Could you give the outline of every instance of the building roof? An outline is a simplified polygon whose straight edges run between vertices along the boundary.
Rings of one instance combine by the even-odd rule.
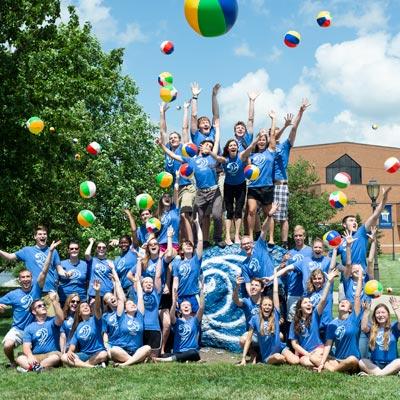
[[[340,142],[324,143],[307,145],[299,146],[295,145],[294,147],[296,148],[300,148],[321,147],[334,146],[341,145],[350,145],[366,147],[378,147],[382,148],[400,150],[400,147],[386,146],[381,145],[377,144],[370,144],[353,142],[347,141],[343,141],[345,142]]]

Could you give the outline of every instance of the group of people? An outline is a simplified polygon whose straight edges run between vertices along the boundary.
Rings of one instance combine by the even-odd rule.
[[[110,360],[117,367],[125,367],[148,360],[159,362],[200,360],[201,324],[205,302],[204,281],[201,268],[203,249],[210,246],[210,219],[212,215],[214,240],[216,246],[239,245],[245,258],[233,292],[233,302],[244,311],[247,332],[239,339],[244,352],[240,364],[259,361],[270,364],[297,364],[317,370],[343,371],[374,375],[392,374],[400,370],[400,360],[397,354],[397,341],[400,334],[400,322],[391,323],[390,310],[385,304],[378,304],[370,314],[370,302],[363,292],[364,285],[372,276],[371,265],[376,249],[375,226],[391,188],[383,189],[382,202],[360,228],[353,214],[343,218],[343,243],[326,256],[323,241],[317,238],[308,247],[304,227],[293,227],[294,248],[288,250],[288,160],[302,116],[309,105],[304,99],[297,115],[287,114],[282,129],[276,127],[276,112],[270,111],[271,127],[253,135],[254,109],[257,93],[249,93],[249,110],[248,125],[240,121],[235,124],[233,137],[220,150],[220,128],[217,96],[220,85],[215,85],[212,92],[213,120],[197,116],[197,101],[202,89],[194,82],[191,102],[185,103],[182,135],[174,131],[168,136],[165,116],[169,105],[161,104],[160,137],[157,142],[165,153],[165,169],[174,176],[173,193],[162,194],[155,212],[149,209],[139,211],[142,225],[138,227],[131,210],[125,210],[132,232],[108,243],[90,238],[82,260],[80,256],[80,245],[76,240],[68,243],[68,258],[61,261],[57,249],[61,242],[47,243],[47,228],[39,225],[34,234],[35,244],[12,253],[0,250],[0,257],[9,261],[22,261],[26,266],[19,274],[20,287],[0,297],[0,312],[10,305],[13,310],[13,323],[3,340],[4,352],[10,364],[21,372],[38,371],[62,365],[86,368],[105,367]],[[274,225],[281,224],[281,246],[288,251],[276,268],[271,254],[274,243]],[[192,158],[182,154],[182,146],[189,142],[189,107],[191,107],[190,139],[199,149]],[[333,281],[340,275],[338,318],[333,318]],[[259,176],[248,183],[243,170],[249,164],[259,167]],[[162,228],[155,234],[145,227],[152,215],[160,219]],[[194,178],[181,176],[178,169],[185,162],[194,170]],[[107,256],[108,248],[118,245],[121,253],[115,260]],[[400,302],[391,297],[390,304],[399,322]],[[279,142],[284,130],[293,124],[288,139]],[[14,349],[22,344],[22,353],[15,357]],[[224,210],[226,210],[224,241],[223,236]],[[264,217],[263,223],[258,220],[262,210]]]

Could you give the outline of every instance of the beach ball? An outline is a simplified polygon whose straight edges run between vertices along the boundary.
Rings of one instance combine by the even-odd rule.
[[[364,291],[365,294],[371,297],[376,298],[382,295],[383,290],[383,286],[382,285],[379,281],[375,280],[370,280],[365,284]]]
[[[340,234],[336,231],[332,230],[327,232],[323,235],[323,240],[326,245],[330,248],[334,248],[338,246],[342,243],[342,238]]]
[[[192,29],[202,36],[209,37],[213,37],[222,35],[228,32],[232,27],[237,19],[238,11],[238,7],[237,0],[185,0],[184,5],[184,9],[185,17]]]
[[[373,130],[377,130],[378,129],[378,125],[376,124],[372,124],[372,128]]]
[[[351,181],[351,176],[348,174],[344,172],[340,172],[334,176],[334,183],[338,188],[342,189],[346,188],[350,185]]]
[[[85,181],[80,184],[80,189],[79,189],[81,197],[85,198],[85,199],[94,197],[96,193],[96,186],[94,182],[90,181]]]
[[[187,143],[182,146],[182,155],[185,157],[193,157],[197,154],[198,150],[197,146],[195,144],[191,143]]]
[[[178,93],[176,89],[172,85],[168,85],[161,88],[160,89],[160,98],[166,103],[174,101],[176,98]]]
[[[162,188],[168,188],[173,182],[173,176],[171,173],[163,171],[164,172],[159,173],[156,177],[157,184]]]
[[[78,222],[81,226],[86,227],[90,227],[94,222],[96,218],[92,212],[88,210],[83,210],[81,211],[80,211],[77,217]]]
[[[160,220],[154,217],[152,217],[148,219],[146,223],[146,230],[150,233],[157,233],[159,232],[161,228],[161,224]]]
[[[169,41],[163,41],[160,46],[160,48],[161,52],[167,55],[171,54],[174,50],[174,46],[173,42]]]
[[[324,27],[329,27],[331,24],[331,18],[332,20],[330,13],[327,11],[322,11],[317,15],[316,19],[319,26]]]
[[[194,171],[192,167],[187,163],[180,165],[179,171],[180,175],[184,178],[192,178],[193,176]]]
[[[31,117],[27,122],[26,125],[30,133],[37,135],[41,133],[43,131],[44,127],[44,123],[39,117],[33,116],[35,117]]]
[[[390,173],[394,173],[400,168],[400,164],[399,160],[395,157],[390,157],[385,161],[384,166],[384,168],[386,172]]]
[[[301,37],[301,36],[298,32],[294,31],[289,31],[285,34],[284,41],[285,45],[291,48],[298,47],[296,46],[300,43]]]
[[[332,192],[329,197],[329,202],[331,206],[332,207],[338,209],[343,208],[347,203],[347,196],[341,191],[334,191],[336,192]]]
[[[90,154],[95,155],[99,155],[97,154],[101,153],[101,147],[96,141],[92,142],[88,145],[87,145],[86,149]]]
[[[172,85],[173,81],[173,76],[168,72],[162,72],[158,77],[158,81],[159,85],[164,86],[168,86]]]
[[[152,198],[149,194],[144,194],[141,194],[136,197],[136,204],[138,208],[142,210],[145,209],[151,209],[152,205],[153,207],[154,202]]]
[[[244,168],[244,172],[245,178],[251,181],[253,181],[257,179],[259,177],[260,171],[258,167],[254,165],[248,165]]]

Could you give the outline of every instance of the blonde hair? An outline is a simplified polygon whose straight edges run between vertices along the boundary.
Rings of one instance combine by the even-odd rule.
[[[380,308],[384,308],[388,314],[388,318],[383,328],[384,329],[383,342],[383,347],[386,352],[389,348],[389,344],[391,331],[390,312],[388,307],[385,304],[381,303],[375,307],[372,318],[372,323],[370,331],[369,346],[371,350],[375,350],[376,344],[376,340],[379,329],[379,324],[376,318],[376,311]]]

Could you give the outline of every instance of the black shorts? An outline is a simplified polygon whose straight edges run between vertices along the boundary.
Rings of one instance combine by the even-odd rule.
[[[161,340],[162,336],[160,331],[152,330],[144,330],[143,335],[143,345],[148,345],[153,349],[160,349],[161,347]]]
[[[247,195],[247,199],[253,199],[259,202],[264,206],[272,204],[274,196],[274,186],[266,186],[264,187],[253,187],[255,188],[249,187],[248,190]]]
[[[170,309],[172,305],[172,294],[162,294],[161,297],[159,306],[159,310],[166,309]]]

